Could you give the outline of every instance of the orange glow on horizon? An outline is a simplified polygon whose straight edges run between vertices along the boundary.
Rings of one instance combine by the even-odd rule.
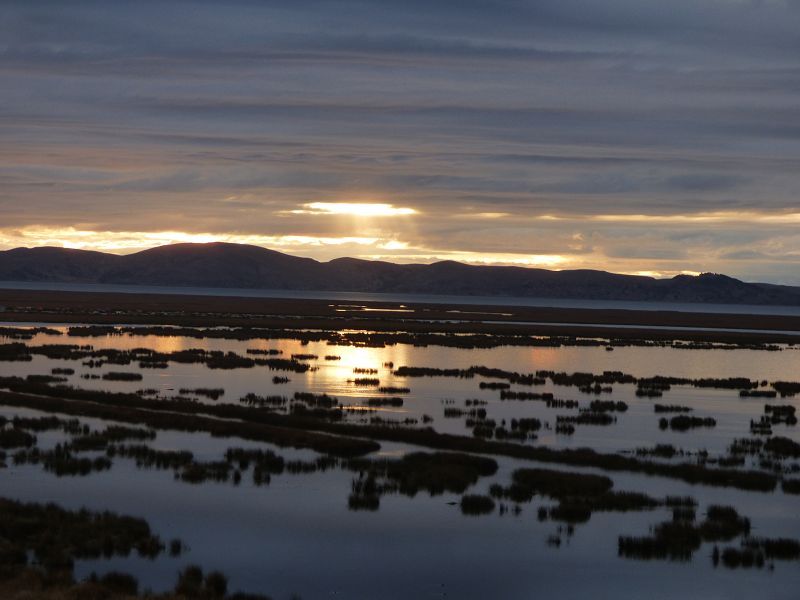
[[[588,253],[581,251],[582,245],[565,247],[566,253],[542,253],[482,251],[432,248],[398,239],[395,232],[385,236],[380,228],[369,230],[365,236],[341,235],[275,235],[166,231],[99,231],[81,228],[65,227],[32,226],[18,229],[0,229],[0,250],[22,247],[55,247],[106,252],[124,255],[165,245],[180,243],[208,243],[219,242],[253,245],[289,254],[314,258],[321,261],[347,256],[360,259],[389,261],[399,264],[425,264],[449,260],[471,265],[514,266],[555,270],[576,269],[592,269],[662,278],[683,274],[695,275],[704,270],[712,270],[703,265],[687,264],[666,260],[662,261],[608,258],[600,248]],[[356,226],[350,231],[359,231]]]
[[[589,218],[594,221],[629,223],[663,223],[667,224],[674,223],[682,224],[727,223],[733,223],[740,222],[785,225],[800,223],[800,213],[771,213],[724,211],[715,212],[699,213],[684,215],[658,215],[628,214],[616,215],[612,214],[606,215],[596,215]]]

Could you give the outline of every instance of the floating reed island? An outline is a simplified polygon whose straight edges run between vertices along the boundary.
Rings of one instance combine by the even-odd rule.
[[[17,378],[0,378],[0,385],[12,391],[0,393],[0,404],[24,407],[76,416],[94,417],[141,424],[158,429],[174,429],[186,431],[205,431],[218,436],[234,436],[286,446],[310,448],[320,452],[343,456],[363,455],[380,449],[379,440],[402,442],[435,449],[512,457],[546,462],[595,467],[613,471],[628,471],[675,478],[690,482],[770,492],[778,485],[778,478],[773,474],[760,471],[723,468],[710,468],[695,464],[667,464],[616,454],[603,454],[590,449],[560,449],[520,445],[508,442],[438,433],[429,428],[412,428],[378,424],[356,425],[330,420],[327,408],[317,408],[321,413],[305,410],[283,415],[266,410],[228,404],[201,405],[187,400],[155,400],[131,394],[85,390],[69,387],[54,387]],[[333,405],[334,400],[330,397],[311,394],[308,401]],[[590,413],[612,418],[606,413]]]
[[[45,359],[82,361],[85,373],[123,374],[106,378],[119,391],[88,390],[70,384],[81,374],[70,368],[52,368],[24,377],[0,377],[0,404],[48,412],[59,416],[11,417],[0,421],[0,459],[6,466],[38,468],[56,477],[90,477],[129,461],[138,469],[159,470],[179,486],[258,487],[257,493],[273,493],[279,477],[303,477],[334,470],[348,473],[337,503],[353,511],[387,510],[387,495],[442,497],[441,503],[470,519],[534,515],[550,533],[546,542],[554,548],[564,548],[581,525],[604,512],[646,512],[655,515],[650,531],[619,531],[618,553],[624,559],[690,560],[706,547],[715,565],[727,568],[767,568],[776,560],[790,560],[796,540],[754,536],[748,519],[733,507],[700,505],[693,498],[674,498],[615,488],[612,473],[625,472],[671,478],[685,482],[768,493],[800,494],[800,480],[794,459],[800,458],[800,445],[780,433],[797,422],[791,399],[796,392],[792,382],[755,380],[744,377],[684,378],[665,375],[640,378],[624,371],[572,372],[549,370],[522,372],[479,365],[459,369],[385,364],[380,368],[319,363],[340,361],[335,354],[294,353],[287,360],[268,350],[243,353],[194,350],[171,351],[96,349],[86,344],[40,344],[27,340],[1,346],[0,353],[10,363]],[[662,418],[666,436],[678,431],[686,441],[697,435],[696,429],[714,427],[717,421],[698,407],[649,402],[680,387],[714,391],[761,412],[751,425],[751,436],[734,439],[726,453],[711,454],[658,443],[623,454],[536,445],[537,436],[583,434],[580,428],[611,427],[646,411],[654,430]],[[264,388],[236,399],[216,384],[176,386],[180,396],[170,398],[125,374],[194,363],[211,370],[264,369]],[[402,381],[424,377],[471,379],[469,395],[484,389],[483,399],[440,398],[444,417],[463,419],[471,435],[446,435],[431,428],[432,418],[418,408],[420,393],[411,396],[411,387],[425,388],[424,382]],[[163,430],[205,433],[271,445],[247,449],[232,441],[222,456],[210,457],[181,448],[162,449],[155,441]],[[226,576],[192,567],[181,571],[176,589],[193,597],[224,597],[228,593]],[[311,372],[317,368],[331,371],[343,367],[342,385],[333,396],[309,385],[310,391],[268,387],[288,383],[289,378],[268,371]],[[496,456],[602,471],[586,473],[523,466],[499,477]],[[89,582],[135,593],[137,582],[120,573]],[[415,451],[399,456],[378,454],[386,442],[412,445]],[[293,461],[281,455],[279,448],[313,450],[316,456]],[[538,408],[531,401],[558,412],[530,417],[521,411]],[[119,422],[106,427],[86,426],[84,417]],[[37,445],[55,432],[66,438],[53,446]],[[580,401],[556,397],[567,391],[583,395]],[[628,386],[626,401],[616,399],[622,386]],[[182,545],[164,545],[180,554]]]

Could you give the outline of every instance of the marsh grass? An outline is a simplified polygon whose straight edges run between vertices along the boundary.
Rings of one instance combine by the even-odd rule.
[[[235,436],[273,443],[279,446],[309,447],[323,453],[331,453],[341,456],[363,455],[380,447],[373,439],[413,444],[439,450],[503,456],[547,462],[599,468],[612,471],[627,471],[676,478],[687,482],[768,492],[775,488],[778,480],[774,474],[750,470],[709,468],[696,464],[666,464],[615,454],[601,453],[587,448],[561,449],[491,441],[436,432],[429,428],[402,427],[376,419],[368,425],[358,425],[320,420],[303,415],[282,415],[267,411],[228,404],[200,405],[193,403],[143,398],[135,394],[123,394],[30,384],[18,378],[0,378],[0,385],[10,388],[13,392],[0,392],[0,404],[25,407],[76,416],[86,416],[147,425],[156,429],[173,429],[185,431],[205,431],[221,437]],[[210,418],[196,414],[202,411],[216,418]]]
[[[734,508],[729,506],[712,505],[707,508],[705,520],[698,524],[688,519],[674,519],[670,522],[664,522],[654,527],[652,535],[643,537],[619,536],[618,549],[620,557],[649,560],[656,559],[679,561],[689,561],[704,542],[728,541],[737,537],[750,535],[750,521],[745,517],[740,516]]]
[[[485,515],[494,512],[495,508],[495,502],[488,496],[472,494],[462,496],[460,503],[460,509],[462,514],[472,516]]]
[[[154,558],[164,551],[164,545],[158,537],[153,534],[145,521],[108,512],[98,513],[85,510],[69,511],[52,504],[28,504],[0,498],[0,539],[2,543],[4,560],[0,568],[5,571],[25,567],[29,562],[29,554],[37,565],[46,570],[65,570],[71,573],[74,560],[128,555],[134,550],[142,557]]]

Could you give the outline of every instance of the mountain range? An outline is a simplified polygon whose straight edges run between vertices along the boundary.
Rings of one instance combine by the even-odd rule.
[[[293,256],[256,246],[224,243],[174,244],[125,255],[50,247],[14,249],[0,252],[0,281],[109,284],[298,290],[497,296],[642,301],[788,305],[800,305],[800,287],[744,282],[721,274],[681,275],[668,279],[616,274],[594,270],[550,270],[518,267],[468,265],[452,261],[443,261],[430,264],[398,264],[349,258],[341,258],[325,262]]]

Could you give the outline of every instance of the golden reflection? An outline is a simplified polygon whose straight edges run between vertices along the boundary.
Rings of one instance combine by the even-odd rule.
[[[166,353],[176,352],[196,348],[206,350],[210,349],[207,339],[197,339],[185,337],[172,337],[148,336],[148,346],[157,352]],[[131,337],[130,340],[136,340],[138,337]],[[135,343],[130,347],[136,347]]]
[[[405,345],[400,345],[378,348],[359,346],[329,346],[324,343],[300,346],[296,341],[292,346],[283,350],[287,358],[293,353],[302,352],[309,352],[319,355],[319,360],[312,362],[318,369],[307,373],[306,378],[311,387],[324,386],[333,395],[339,395],[357,398],[373,397],[377,395],[376,388],[353,385],[346,381],[362,376],[353,372],[355,368],[377,369],[378,373],[373,376],[380,379],[381,385],[394,385],[395,379],[391,372],[393,367],[385,366],[391,363],[396,367],[402,364],[407,364],[409,347]],[[340,356],[338,360],[324,361],[325,354]]]
[[[559,358],[559,353],[554,352],[552,348],[542,347],[541,348],[533,347],[528,350],[528,355],[532,366],[532,370],[562,371],[564,366],[562,359]]]

